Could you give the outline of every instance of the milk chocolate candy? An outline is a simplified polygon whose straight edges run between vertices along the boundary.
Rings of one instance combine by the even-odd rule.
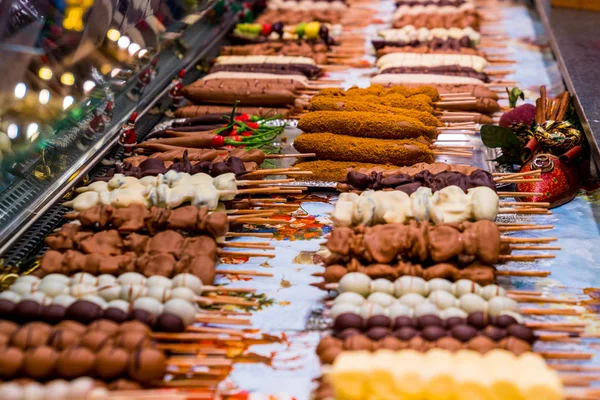
[[[95,321],[88,326],[88,331],[99,330],[105,333],[110,336],[114,336],[119,332],[120,328],[119,324],[109,320],[105,319],[100,319]]]
[[[185,325],[182,319],[175,315],[170,313],[161,313],[158,317],[155,325],[154,326],[154,330],[158,332],[176,333],[180,333],[185,331]]]
[[[94,352],[98,352],[102,348],[111,342],[113,336],[109,334],[100,330],[88,330],[81,338],[80,345],[89,349]]]
[[[344,313],[339,316],[335,319],[333,328],[337,331],[341,331],[348,328],[353,328],[357,329],[362,330],[364,326],[364,322],[363,318],[356,314],[350,313]]]
[[[144,323],[137,320],[132,320],[122,323],[120,326],[120,332],[139,332],[143,333],[147,335],[151,334],[152,330],[145,324]]]
[[[454,352],[459,350],[463,348],[464,347],[463,343],[456,339],[450,336],[446,336],[441,338],[436,341],[436,347],[450,351]]]
[[[130,357],[128,369],[130,377],[142,382],[150,382],[162,379],[165,373],[166,367],[166,358],[163,352],[156,349],[148,348],[138,348]]]
[[[487,337],[482,335],[478,335],[470,340],[467,344],[467,348],[484,354],[488,352],[497,347],[496,343]]]
[[[402,329],[400,328],[407,327],[412,327],[416,329],[417,325],[416,321],[412,318],[405,316],[399,316],[394,319],[392,327],[395,330]]]
[[[442,319],[435,315],[425,315],[416,319],[417,326],[419,329],[423,329],[430,326],[444,327],[444,322]]]
[[[17,347],[23,350],[27,350],[27,349],[40,346],[46,344],[49,336],[50,329],[46,324],[38,323],[28,323],[13,333],[10,339],[11,346]]]
[[[9,380],[16,376],[22,368],[24,361],[24,352],[16,347],[7,347],[3,348],[0,348],[0,378],[7,380]]]
[[[425,340],[432,342],[437,340],[447,335],[447,330],[439,326],[433,325],[432,326],[428,326],[424,328],[421,332],[421,337]]]
[[[451,336],[462,342],[467,342],[477,335],[478,333],[477,329],[472,326],[464,324],[465,325],[457,325],[453,327],[450,331]]]
[[[78,322],[70,320],[65,320],[61,322],[57,325],[65,329],[72,331],[78,335],[83,335],[83,334],[87,329],[87,325],[84,325]]]
[[[365,326],[366,330],[374,327],[382,327],[389,328],[391,325],[391,319],[383,315],[376,315],[367,319]]]
[[[366,332],[366,336],[370,339],[376,341],[381,339],[391,334],[391,332],[390,328],[382,327],[373,327]]]
[[[66,308],[58,304],[51,304],[44,307],[42,314],[43,314],[43,320],[48,323],[54,325],[65,319],[66,312]]]
[[[335,338],[330,336],[324,336],[320,341],[316,349],[316,354],[320,356],[323,352],[329,348],[333,347],[337,347],[342,348],[343,344],[341,340]]]
[[[419,331],[413,327],[407,326],[401,328],[396,330],[393,332],[393,336],[403,341],[407,341],[418,335],[419,335]]]
[[[75,345],[78,345],[80,341],[81,335],[73,331],[60,326],[56,326],[58,327],[53,328],[48,337],[48,345],[60,351]]]
[[[125,349],[112,346],[106,346],[97,353],[95,371],[100,378],[107,380],[111,380],[125,376],[128,368],[130,355]]]
[[[344,342],[344,348],[348,350],[363,350],[372,351],[374,343],[370,339],[363,335],[354,335],[347,338]]]
[[[103,311],[101,307],[94,303],[90,301],[84,300],[79,300],[74,302],[71,306],[67,308],[65,315],[66,318],[83,323],[83,324],[87,325],[98,319],[102,317]]]
[[[96,356],[91,350],[78,346],[76,347],[71,347],[61,352],[57,361],[56,370],[59,376],[66,379],[72,379],[91,374],[94,367]]]
[[[53,374],[59,355],[59,354],[54,348],[47,346],[40,346],[28,350],[24,356],[23,371],[30,377],[41,380],[49,378]]]
[[[11,321],[0,320],[0,335],[6,336],[10,337],[15,331],[19,329],[19,326],[15,323]]]
[[[115,381],[114,381],[109,384],[108,389],[112,391],[134,391],[141,390],[142,386],[138,383],[134,381],[125,379],[119,379]]]
[[[325,364],[333,364],[333,363],[336,358],[344,349],[341,347],[330,347],[323,351],[319,357],[322,363]]]
[[[146,333],[137,331],[139,332],[123,332],[118,335],[114,340],[114,345],[125,349],[130,351],[134,351],[137,348],[141,346],[149,347],[152,343]]]
[[[408,345],[406,342],[404,342],[393,336],[387,336],[379,341],[377,344],[377,348],[382,349],[394,350],[395,351],[399,350],[406,349]]]

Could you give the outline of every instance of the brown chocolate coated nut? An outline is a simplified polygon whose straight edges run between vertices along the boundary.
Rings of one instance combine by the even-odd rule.
[[[333,364],[336,358],[344,349],[340,347],[330,347],[322,352],[319,356],[320,361],[324,364]]]
[[[425,328],[421,331],[421,337],[425,340],[431,342],[433,342],[447,335],[447,330],[439,326],[432,325]]]
[[[66,320],[59,323],[58,326],[62,327],[71,331],[77,334],[78,335],[82,335],[86,332],[87,328],[87,326],[75,321],[70,320]]]
[[[146,333],[137,331],[139,332],[125,332],[121,333],[115,337],[114,341],[114,345],[122,348],[129,351],[134,351],[140,346],[144,347],[148,347],[152,345],[152,341],[151,341]]]
[[[387,336],[379,341],[375,346],[379,349],[384,349],[393,350],[395,351],[404,349],[408,348],[408,343],[400,340],[395,337],[391,336]]]
[[[19,327],[19,325],[13,322],[5,320],[0,320],[0,334],[6,336],[11,336]]]
[[[367,319],[365,326],[366,330],[367,329],[375,327],[380,327],[389,328],[391,325],[391,320],[390,318],[383,315],[376,315]]]
[[[380,340],[387,336],[391,335],[391,331],[390,328],[382,327],[373,327],[366,332],[366,336],[370,339],[376,341]]]
[[[95,321],[88,326],[88,331],[99,330],[105,333],[110,336],[116,335],[120,328],[119,324],[116,323],[110,320],[104,319],[100,319]]]
[[[49,330],[41,329],[41,326],[33,324],[26,324],[12,334],[10,341],[10,345],[25,350],[43,345],[47,343]]]
[[[498,345],[488,337],[482,335],[478,335],[470,340],[467,344],[467,348],[484,354],[498,347]]]
[[[90,330],[81,337],[80,345],[87,348],[93,352],[97,352],[103,347],[110,343],[112,339],[111,335],[100,330]]]
[[[58,375],[66,379],[72,379],[83,376],[89,375],[93,370],[96,358],[95,354],[88,349],[79,346],[77,347],[71,347],[61,352],[57,361],[56,368]]]
[[[141,322],[136,320],[131,320],[133,321],[128,321],[121,324],[119,328],[120,333],[133,332],[140,332],[149,335],[152,333],[152,330],[145,324]]]
[[[453,352],[457,351],[463,348],[465,346],[460,341],[452,337],[448,336],[440,338],[436,342],[436,347],[447,350]]]
[[[162,379],[165,373],[166,367],[166,358],[163,352],[156,349],[148,348],[139,348],[130,357],[128,370],[131,377],[142,382],[150,382]]]
[[[95,370],[99,377],[108,380],[112,380],[124,376],[126,373],[128,368],[130,355],[129,352],[121,348],[106,346],[97,353]]]
[[[23,367],[23,371],[29,376],[36,379],[47,379],[53,374],[59,355],[57,351],[51,347],[45,346],[41,346],[27,350],[25,354]]]
[[[47,344],[52,347],[59,351],[61,351],[69,347],[79,344],[81,336],[75,332],[71,330],[65,328],[61,326],[57,326],[49,333]]]
[[[324,336],[320,341],[316,349],[316,354],[319,355],[329,348],[333,347],[337,347],[342,348],[344,343],[340,340],[330,336]]]
[[[457,325],[450,329],[451,336],[462,342],[468,342],[473,338],[477,336],[478,332],[475,328],[469,325],[463,324],[465,325]]]
[[[134,391],[141,390],[142,388],[140,384],[136,382],[130,380],[124,379],[119,379],[115,381],[114,381],[109,384],[108,389],[112,391]]]
[[[354,335],[347,338],[344,342],[344,348],[347,350],[363,350],[372,351],[374,344],[370,339],[363,335]]]
[[[361,331],[357,329],[353,328],[347,328],[337,334],[336,337],[342,340],[344,340],[351,336],[358,334],[361,334]]]
[[[0,349],[0,378],[7,380],[9,380],[16,376],[21,369],[24,362],[24,352],[20,349],[16,347],[6,347]]]

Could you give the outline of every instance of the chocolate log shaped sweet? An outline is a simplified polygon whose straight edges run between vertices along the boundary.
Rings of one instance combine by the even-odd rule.
[[[444,335],[434,340],[427,340],[421,335],[415,335],[407,340],[400,339],[401,333],[397,331],[394,332],[373,328],[371,335],[356,332],[343,340],[327,336],[323,338],[317,347],[316,353],[323,364],[332,364],[340,352],[350,350],[375,351],[379,349],[399,350],[408,349],[424,352],[435,347],[451,351],[457,351],[463,349],[470,349],[484,354],[494,349],[503,349],[518,355],[532,350],[532,346],[523,340],[510,336],[496,342],[484,335],[478,335],[465,342],[448,335]],[[443,332],[435,332],[440,334]]]
[[[467,259],[471,262],[478,260],[486,264],[498,263],[500,254],[505,254],[508,250],[507,246],[503,246],[500,239],[500,230],[494,222],[483,220],[472,223],[468,222],[457,224],[444,224],[432,225],[428,222],[422,222],[410,221],[408,225],[398,224],[389,224],[370,227],[361,226],[356,228],[337,228],[333,230],[326,244],[327,248],[335,255],[344,259],[355,258],[370,263],[389,264],[398,261],[411,261],[433,263],[450,262],[457,260]]]
[[[188,150],[185,150],[181,161],[172,162],[168,161],[163,161],[157,158],[147,158],[139,163],[139,166],[135,166],[131,163],[124,163],[108,170],[105,175],[96,178],[94,181],[109,181],[116,174],[122,174],[126,176],[132,176],[140,179],[146,176],[155,176],[159,174],[164,174],[171,170],[178,172],[185,172],[190,174],[205,173],[213,177],[228,173],[234,173],[237,177],[241,177],[247,173],[258,169],[257,163],[244,163],[239,157],[231,157],[224,161],[215,162],[205,161],[199,161],[192,163],[189,159]]]
[[[189,105],[177,109],[174,114],[176,118],[191,118],[211,114],[227,114],[232,112],[232,106],[216,105]],[[243,105],[236,108],[237,112],[244,113],[251,115],[257,115],[261,117],[265,117],[279,115],[283,117],[288,117],[291,110],[288,108],[266,107],[261,107],[243,106]]]
[[[386,47],[418,47],[423,46],[435,50],[453,50],[458,51],[463,48],[473,48],[473,43],[468,36],[465,36],[459,39],[451,37],[445,39],[439,38],[435,38],[426,42],[422,42],[418,40],[404,41],[399,41],[380,39],[376,39],[372,40],[373,47],[377,50],[380,50]]]
[[[476,10],[465,10],[460,12],[439,14],[426,13],[414,14],[404,14],[399,18],[394,20],[392,24],[393,28],[402,28],[408,25],[412,25],[417,29],[425,27],[429,29],[440,28],[462,28],[471,27],[477,30],[479,27],[481,20]]]
[[[154,153],[148,156],[136,156],[125,158],[123,163],[128,163],[135,167],[139,167],[144,160],[155,158],[165,162],[181,162],[187,150],[187,157],[189,162],[199,162],[204,161],[213,162],[223,162],[233,157],[239,158],[243,163],[253,163],[260,165],[264,162],[266,155],[262,150],[256,149],[236,149],[226,150],[181,148],[168,151]]]
[[[280,54],[285,56],[304,57],[312,58],[318,64],[325,64],[328,62],[327,53],[328,49],[326,45],[318,43],[312,44],[305,42],[266,42],[262,43],[234,46],[224,46],[221,50],[221,55],[276,55]]]
[[[410,195],[420,187],[426,187],[430,188],[435,192],[449,186],[454,185],[460,187],[466,193],[468,189],[481,186],[487,187],[495,191],[496,185],[492,175],[486,171],[477,169],[468,175],[454,171],[445,171],[434,174],[430,173],[429,170],[424,170],[413,175],[405,174],[397,174],[384,176],[383,172],[373,172],[369,175],[354,171],[348,173],[346,179],[338,184],[337,189],[341,191],[362,191],[368,189],[378,190],[389,189],[400,190]]]
[[[471,68],[459,66],[452,66],[427,67],[392,67],[383,69],[378,73],[383,74],[433,74],[453,76],[462,76],[469,77],[481,80],[483,82],[487,83],[491,82],[489,75],[484,72],[478,72]]]
[[[477,262],[460,269],[456,263],[441,263],[424,267],[418,264],[414,264],[406,262],[400,262],[392,265],[386,264],[372,264],[365,266],[353,258],[350,262],[342,264],[328,264],[324,272],[323,276],[326,283],[337,283],[346,273],[353,272],[360,272],[365,274],[374,279],[382,278],[393,281],[402,276],[416,276],[421,277],[426,280],[430,280],[436,278],[440,278],[452,281],[457,281],[461,279],[468,279],[482,285],[491,284],[496,282],[495,274],[496,270],[493,266],[485,265]]]
[[[167,229],[206,234],[215,238],[224,236],[229,230],[227,215],[221,212],[213,212],[209,213],[207,207],[200,207],[188,206],[171,209],[155,207],[148,209],[140,205],[131,205],[127,207],[119,208],[103,205],[99,205],[81,212],[74,217],[80,222],[82,228],[93,229],[115,229],[122,233],[145,231],[152,233]],[[69,229],[74,230],[76,225],[63,225],[61,232]],[[80,235],[84,232],[77,231]]]
[[[239,85],[234,80],[218,86],[208,85],[201,86],[197,85],[192,88],[184,88],[182,91],[183,96],[191,102],[197,104],[220,104],[229,105],[239,101],[242,106],[283,106],[292,103],[297,96],[295,91],[282,87],[267,85],[248,87],[245,85]]]
[[[318,78],[321,74],[321,68],[315,65],[305,64],[298,64],[292,63],[288,64],[282,63],[265,63],[261,64],[217,64],[211,68],[210,73],[223,72],[265,73],[283,75],[301,75],[311,79]]]

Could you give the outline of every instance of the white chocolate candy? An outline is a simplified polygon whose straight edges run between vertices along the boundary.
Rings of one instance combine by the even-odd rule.
[[[362,318],[367,319],[375,315],[388,315],[388,309],[378,304],[370,303],[365,302],[360,308],[359,313]]]
[[[136,272],[127,272],[122,274],[117,278],[118,282],[122,285],[145,285],[146,283],[146,279],[143,275]]]
[[[97,292],[98,295],[107,301],[110,301],[115,300],[120,298],[121,288],[121,286],[117,284],[112,284],[114,285],[98,287]]]
[[[365,274],[359,273],[348,273],[342,277],[339,282],[339,289],[343,292],[350,291],[358,293],[366,297],[370,292],[371,278]]]
[[[7,300],[13,303],[17,303],[21,301],[22,296],[15,292],[11,290],[7,290],[7,291],[0,292],[0,300]]]
[[[171,290],[171,297],[173,298],[177,298],[185,300],[192,304],[194,304],[196,300],[196,296],[195,294],[190,288],[186,287],[176,287]]]
[[[69,292],[70,295],[76,298],[81,298],[87,295],[97,294],[97,290],[96,286],[88,285],[89,284],[79,283],[81,284],[76,284],[70,287]]]
[[[372,303],[380,305],[384,307],[388,307],[389,306],[396,301],[395,297],[386,293],[380,292],[373,292],[375,293],[371,293],[367,298],[367,302],[368,301]]]
[[[438,278],[434,278],[434,279],[427,281],[427,284],[430,292],[432,292],[438,290],[442,290],[448,292],[453,292],[453,284],[447,280],[446,279]]]
[[[93,275],[90,274],[86,272],[78,272],[72,276],[70,281],[71,285],[78,284],[87,284],[93,286],[97,285],[97,278]]]
[[[0,384],[0,398],[4,400],[23,400],[23,390],[21,386],[15,383],[11,382],[8,382]]]
[[[329,311],[329,315],[334,319],[338,317],[338,316],[346,313],[350,313],[359,314],[360,310],[360,306],[355,304],[349,303],[338,303],[340,304],[335,304]]]
[[[494,192],[491,188],[483,186],[475,187],[467,190],[467,195],[470,199],[470,202],[473,206],[472,210],[473,218],[476,220],[486,220],[495,221],[498,213],[499,205],[499,198],[496,192]]]
[[[197,295],[202,295],[202,289],[203,283],[199,278],[194,275],[187,273],[183,273],[175,276],[172,280],[172,288],[185,287],[190,289]]]
[[[94,379],[87,377],[80,377],[71,381],[71,385],[70,390],[69,397],[73,399],[86,399],[89,393],[95,386]]]
[[[466,318],[468,315],[465,311],[459,308],[455,307],[450,307],[440,311],[440,315],[439,315],[442,319],[446,319],[454,317]]]
[[[417,305],[422,303],[427,302],[427,299],[423,296],[417,293],[407,293],[402,296],[399,299],[400,302],[408,306],[409,307],[414,309]]]
[[[137,284],[131,285],[125,285],[121,286],[120,296],[119,294],[120,299],[130,302],[134,302],[137,298],[146,296],[148,291],[148,287]]]
[[[150,288],[157,287],[161,287],[169,289],[173,286],[172,280],[166,277],[158,275],[153,275],[155,276],[148,277],[146,281],[146,285]]]
[[[67,400],[70,392],[71,385],[66,381],[61,379],[57,379],[51,381],[46,384],[46,392],[48,399],[57,400]]]
[[[133,301],[132,308],[137,310],[137,309],[146,311],[155,316],[158,316],[162,312],[163,308],[163,304],[155,298],[149,297],[141,297]]]
[[[362,305],[365,301],[365,298],[359,294],[354,292],[343,292],[334,299],[333,304],[352,304],[358,306]]]
[[[371,85],[394,85],[415,84],[430,85],[445,84],[468,85],[486,85],[482,80],[475,78],[463,76],[454,76],[434,74],[390,74],[386,73],[374,76],[371,80]]]
[[[118,299],[117,300],[113,300],[108,302],[106,307],[107,309],[112,308],[120,309],[120,310],[124,312],[128,312],[130,308],[130,303],[124,300]]]
[[[45,387],[41,384],[37,382],[29,382],[23,386],[22,399],[25,400],[36,400],[46,398]]]
[[[219,56],[215,61],[215,65],[240,64],[301,64],[316,65],[314,59],[307,57],[279,56],[281,55],[273,56],[252,55],[250,56]]]
[[[118,282],[116,277],[112,275],[104,274],[103,274],[97,277],[97,286],[100,287],[118,285]]]
[[[464,294],[471,293],[480,294],[481,286],[475,282],[466,279],[462,279],[455,282],[453,286],[453,290],[452,292],[456,297],[460,297]]]
[[[411,293],[416,293],[424,296],[428,294],[429,291],[427,286],[427,282],[422,278],[405,275],[397,279],[394,283],[395,289],[395,293],[396,297],[401,297],[406,294]]]
[[[395,288],[393,283],[386,279],[381,278],[377,279],[376,279],[371,282],[370,287],[371,293],[378,292],[386,293],[392,295],[394,295],[395,291]]]
[[[39,284],[41,279],[36,276],[32,275],[21,275],[23,276],[19,276],[13,283],[13,284],[18,283],[30,283],[34,284],[37,283]]]
[[[490,315],[499,315],[507,311],[512,312],[519,313],[520,309],[518,303],[514,300],[508,297],[503,297],[497,296],[499,297],[494,297],[489,300],[487,306],[488,306],[487,310]]]
[[[37,283],[33,282],[22,282],[18,283],[14,283],[12,286],[11,284],[10,290],[16,293],[21,296],[24,296],[31,293],[36,291],[38,286]]]
[[[431,315],[440,316],[441,311],[436,306],[435,304],[429,303],[425,302],[427,303],[422,303],[417,305],[414,310],[414,317],[420,317],[426,315]]]
[[[52,303],[52,298],[46,295],[45,293],[41,292],[35,292],[24,295],[21,299],[22,301],[29,300],[34,301],[42,305],[48,305]]]
[[[391,305],[388,309],[389,316],[392,320],[400,316],[404,316],[411,317],[411,319],[414,315],[414,313],[413,309],[404,304],[399,302],[398,300]]]
[[[448,292],[440,290],[432,291],[427,298],[427,300],[440,309],[444,309],[457,306],[457,298],[452,294]]]
[[[66,308],[67,308],[77,300],[76,298],[70,295],[66,294],[62,294],[57,296],[52,299],[52,304],[60,305]]]
[[[505,297],[507,294],[505,289],[497,285],[493,284],[491,284],[484,286],[480,291],[480,295],[487,300],[489,300],[494,297],[500,296],[501,297]]]
[[[459,307],[468,313],[476,312],[480,311],[483,312],[487,312],[487,301],[477,294],[468,293],[461,296],[458,301]]]
[[[50,297],[55,297],[59,295],[69,293],[69,287],[61,281],[57,280],[42,280],[39,285],[38,288],[39,291],[43,292]]]
[[[56,273],[52,273],[47,275],[42,278],[42,281],[49,280],[55,280],[63,282],[65,285],[69,285],[70,281],[70,277],[67,276],[63,274]]]
[[[97,295],[93,295],[89,294],[91,295],[86,295],[81,298],[81,300],[84,300],[89,301],[96,304],[102,308],[102,309],[106,309],[107,307],[107,302],[101,297]]]
[[[196,310],[194,306],[188,302],[182,299],[172,299],[164,304],[163,312],[173,314],[179,316],[187,327],[195,321]]]
[[[171,289],[163,287],[149,287],[148,289],[147,296],[155,299],[161,302],[161,303],[165,303],[167,301],[172,298],[172,294]]]

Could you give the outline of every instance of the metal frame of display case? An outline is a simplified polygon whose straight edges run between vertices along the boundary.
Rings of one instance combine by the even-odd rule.
[[[550,44],[557,60],[563,78],[570,93],[573,97],[573,102],[585,132],[596,167],[600,166],[600,82],[598,76],[600,69],[600,12],[556,7],[552,7],[549,0],[535,0],[535,4],[549,39]]]
[[[0,193],[0,257],[5,257],[5,265],[11,265],[11,261],[16,261],[14,255],[22,252],[10,247],[27,248],[33,246],[33,242],[39,243],[41,238],[28,232],[35,222],[54,206],[95,166],[108,154],[118,141],[121,126],[134,111],[138,111],[138,121],[161,99],[165,97],[169,90],[169,84],[175,75],[182,69],[189,70],[195,67],[210,51],[214,50],[238,21],[238,15],[232,11],[222,16],[219,23],[209,22],[205,18],[201,18],[183,32],[180,39],[190,46],[183,58],[178,58],[169,46],[159,53],[158,73],[154,80],[145,89],[139,101],[135,103],[125,95],[134,86],[137,75],[132,76],[124,87],[115,97],[113,117],[109,128],[91,148],[82,152],[74,148],[67,160],[68,168],[55,179],[47,182],[38,180],[30,174],[17,179]],[[209,0],[200,13],[203,17],[214,5],[217,0]],[[24,233],[28,233],[27,237],[22,240]]]

